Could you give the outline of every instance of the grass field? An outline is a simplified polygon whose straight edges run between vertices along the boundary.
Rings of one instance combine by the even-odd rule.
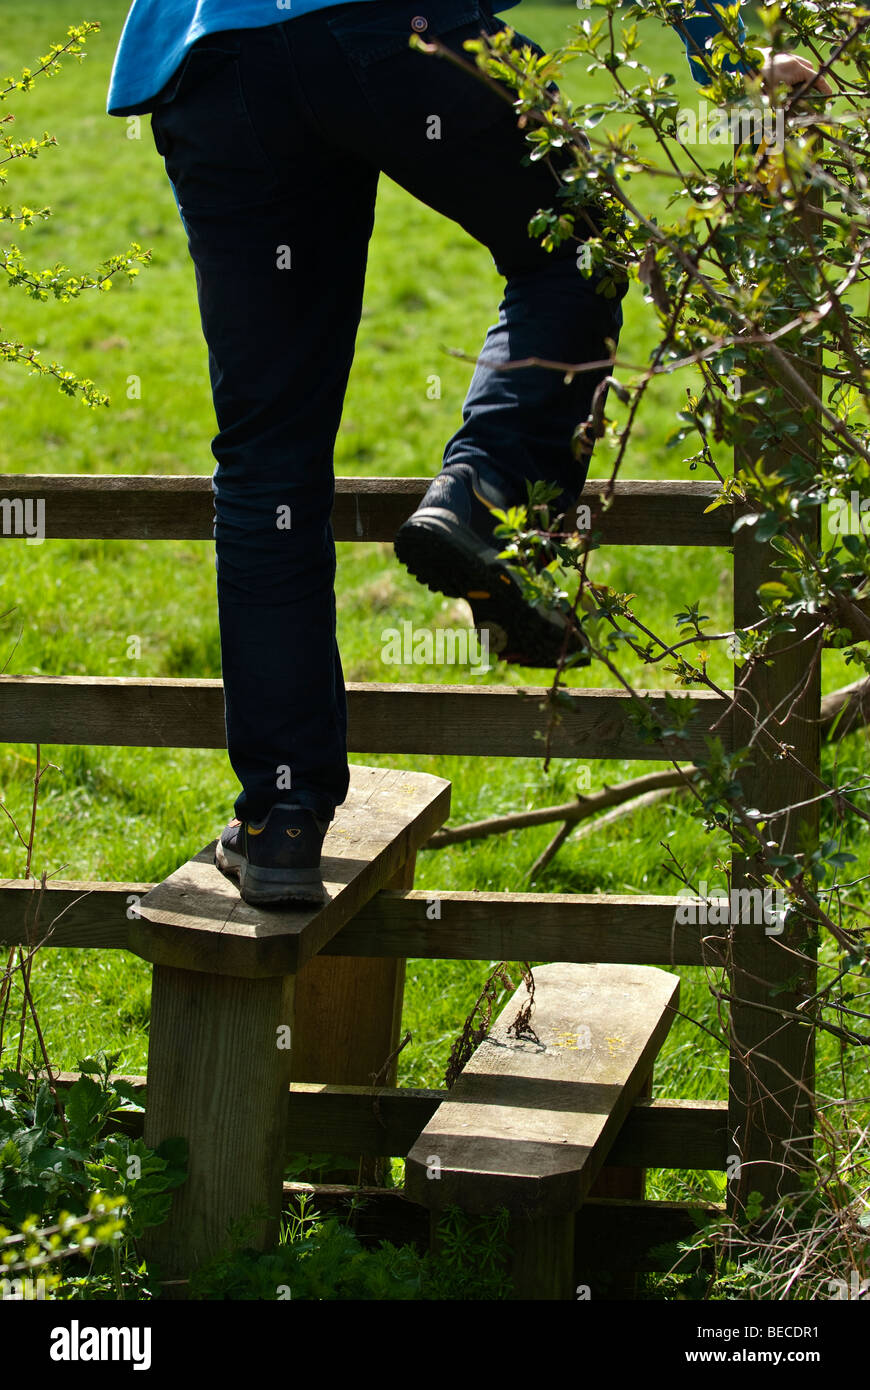
[[[127,8],[123,0],[27,0],[0,29],[0,71],[17,73],[85,17],[102,23],[84,61],[10,102],[18,140],[51,129],[59,145],[15,166],[3,200],[53,208],[54,217],[15,237],[34,266],[60,261],[81,272],[135,240],[154,253],[138,280],[63,307],[4,291],[0,311],[3,336],[25,340],[111,394],[111,408],[91,412],[13,366],[0,366],[0,472],[210,474],[213,419],[191,262],[172,194],[143,116],[140,131],[103,113],[113,54]],[[381,183],[361,328],[334,465],[339,476],[435,475],[444,443],[456,427],[472,368],[443,349],[477,352],[500,299],[501,283],[486,249],[384,178]],[[6,543],[0,581],[0,665],[16,674],[218,677],[220,662],[211,542]],[[157,881],[219,834],[238,790],[224,753],[57,747],[42,751],[58,767],[44,778],[34,870],[60,878]],[[549,827],[418,856],[417,886],[424,889],[673,892],[660,841],[668,839],[694,875],[714,884],[720,848],[677,801],[565,848],[533,886],[527,872],[553,832]],[[145,1071],[149,1011],[149,967],[122,952],[43,952],[33,979],[51,1058],[65,1068],[98,1046],[122,1050],[123,1070]],[[339,546],[338,630],[347,679],[542,684],[546,674],[515,669],[478,676],[456,668],[405,669],[381,663],[381,631],[410,617],[420,627],[465,620],[461,607],[421,589],[395,561],[389,544]],[[591,578],[640,595],[642,612],[655,631],[673,631],[673,614],[698,599],[717,630],[731,626],[728,553],[652,546],[596,554]],[[440,1085],[450,1047],[487,972],[486,963],[410,961],[404,1014],[414,1040],[401,1054],[400,1084]],[[367,759],[420,768],[453,780],[453,823],[566,799],[574,792],[577,765],[557,762],[546,776],[537,760]],[[656,1095],[724,1099],[727,1094],[727,1052],[717,1043],[717,1010],[701,971],[685,969],[682,1010],[656,1070]],[[685,381],[651,392],[639,423],[626,476],[637,478],[689,477],[680,453],[666,447]],[[579,14],[574,6],[524,2],[506,17],[549,50],[565,41]],[[7,746],[0,750],[0,784],[6,808],[23,822],[29,811],[35,749]],[[643,58],[654,70],[672,70],[685,103],[698,99],[678,37],[651,24]],[[644,363],[655,338],[653,312],[634,291],[627,300],[621,350],[631,363]],[[722,1180],[654,1173],[650,1196],[721,1193]],[[11,879],[22,874],[23,855],[7,822],[0,826],[0,872]],[[659,765],[596,762],[591,767],[592,790]],[[606,94],[578,61],[566,69],[563,86],[576,99]],[[661,187],[637,179],[634,197],[660,218],[667,216]],[[841,772],[868,768],[866,744],[856,738],[841,747]],[[820,1049],[819,1085],[835,1089],[839,1053],[825,1042]],[[826,690],[853,678],[831,653],[823,670]],[[607,685],[606,672],[572,674],[573,685]],[[713,677],[730,683],[724,656],[711,662]],[[441,376],[441,399],[427,398],[427,378]],[[604,476],[610,460],[604,452],[593,461],[592,476]],[[131,634],[141,637],[141,659],[126,656]],[[129,377],[141,381],[141,398],[127,399]],[[636,663],[625,668],[639,684],[650,683]]]

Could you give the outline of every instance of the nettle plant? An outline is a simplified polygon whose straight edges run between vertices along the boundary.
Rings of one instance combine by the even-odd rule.
[[[683,7],[668,0],[639,0],[626,11],[614,0],[580,13],[566,45],[540,58],[508,31],[466,43],[471,69],[508,84],[533,160],[548,160],[555,173],[553,206],[540,210],[528,229],[549,250],[576,236],[573,218],[585,205],[599,208],[598,231],[578,258],[578,272],[595,277],[606,295],[627,279],[654,309],[657,336],[647,364],[639,368],[619,349],[588,420],[577,422],[573,447],[580,460],[600,437],[611,450],[603,505],[591,508],[591,526],[551,513],[556,491],[536,484],[526,506],[503,514],[504,551],[530,600],[561,608],[582,631],[593,656],[631,696],[637,732],[674,750],[675,767],[692,709],[678,690],[652,705],[626,673],[627,658],[674,677],[675,686],[729,696],[711,677],[709,653],[720,642],[735,662],[735,687],[770,660],[771,642],[804,643],[806,674],[817,668],[823,648],[835,648],[858,675],[870,673],[870,433],[867,422],[870,381],[870,9],[837,0],[783,0],[743,15],[748,29],[740,40],[737,6],[722,11],[723,30],[697,57],[707,71],[706,111],[728,113],[728,126],[699,143],[674,90],[674,76],[645,66],[642,34],[680,19]],[[681,449],[690,472],[720,484],[711,507],[734,506],[736,523],[777,556],[757,587],[759,620],[736,632],[713,632],[698,600],[689,594],[670,631],[656,632],[635,598],[589,580],[589,558],[601,542],[597,525],[627,460],[654,381],[670,377],[678,421],[670,442]],[[747,742],[729,753],[714,739],[688,776],[699,820],[757,873],[758,886],[782,890],[810,945],[828,932],[854,1009],[826,985],[800,1016],[854,1048],[870,1042],[860,995],[868,972],[863,874],[840,841],[867,835],[865,780],[817,786],[832,833],[799,832],[787,850],[746,801],[740,779],[753,754]],[[587,73],[607,75],[612,99],[581,105],[546,89],[579,57]],[[806,82],[790,87],[760,75],[766,56],[804,52],[832,89],[827,97]],[[650,216],[643,195],[657,181],[667,192],[665,217]],[[557,714],[560,685],[573,657],[556,672],[552,695]],[[411,43],[454,62],[442,44]],[[670,870],[688,884],[690,878],[671,855]],[[551,369],[570,376],[574,364],[550,363]],[[674,66],[685,62],[676,33]]]
[[[104,292],[110,289],[113,278],[122,273],[132,280],[138,275],[140,265],[149,261],[151,253],[133,242],[127,251],[110,257],[98,266],[96,273],[74,274],[61,263],[39,269],[29,266],[16,243],[0,246],[0,269],[6,274],[8,286],[21,288],[32,299],[70,301],[89,289]],[[108,397],[88,378],[82,378],[56,362],[44,363],[37,348],[6,338],[0,326],[0,361],[26,364],[33,374],[56,379],[62,392],[92,407],[109,404]],[[66,42],[52,45],[48,54],[38,59],[39,66],[34,70],[25,67],[18,78],[10,76],[0,80],[0,103],[6,103],[12,95],[28,93],[37,80],[56,76],[62,68],[62,58],[70,57],[82,62],[87,35],[99,31],[98,22],[88,21],[68,28]],[[37,159],[43,149],[58,144],[55,136],[45,132],[39,137],[16,140],[11,127],[16,119],[11,112],[0,116],[0,190],[8,183],[8,173],[4,166],[23,159]],[[52,215],[51,209],[0,203],[0,224],[9,223],[13,229],[24,230]]]

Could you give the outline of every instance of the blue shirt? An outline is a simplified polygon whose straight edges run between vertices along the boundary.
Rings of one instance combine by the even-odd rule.
[[[114,61],[107,101],[107,113],[118,117],[152,110],[152,100],[170,78],[193,43],[204,35],[228,29],[265,27],[325,6],[338,0],[240,0],[133,0],[123,29]],[[703,69],[690,55],[696,51],[691,41],[703,48],[705,39],[722,28],[713,15],[684,19],[680,22],[688,33],[684,37],[694,79],[704,86],[709,80]],[[505,0],[493,6],[496,13],[511,8],[520,0]],[[706,7],[710,0],[697,0],[698,8]],[[745,31],[740,20],[741,38]]]

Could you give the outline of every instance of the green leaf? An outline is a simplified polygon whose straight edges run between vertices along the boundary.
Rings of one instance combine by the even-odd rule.
[[[776,581],[769,581],[759,586],[758,592],[760,597],[766,600],[781,598],[788,599],[791,595],[789,588],[783,583]]]
[[[102,1114],[104,1093],[101,1087],[87,1075],[83,1075],[73,1085],[67,1093],[65,1104],[65,1112],[69,1126],[80,1133],[88,1130]]]
[[[21,1157],[19,1149],[11,1137],[9,1138],[0,1150],[0,1167],[8,1166],[17,1168],[20,1165]]]

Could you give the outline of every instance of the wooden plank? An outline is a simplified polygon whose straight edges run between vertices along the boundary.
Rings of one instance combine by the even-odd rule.
[[[720,964],[721,941],[698,926],[676,922],[676,910],[685,900],[663,895],[488,893],[469,891],[379,891],[323,947],[319,956],[484,960],[492,959],[681,965]],[[32,918],[45,947],[91,947],[105,949],[130,949],[129,924],[153,884],[54,881],[42,891],[30,880],[13,880],[0,887],[0,944],[26,944],[34,939],[29,924]],[[428,910],[440,912],[440,919],[429,919]]]
[[[216,680],[145,678],[0,676],[0,742],[113,746],[223,748],[226,744],[222,683]],[[548,726],[549,687],[490,687],[351,683],[346,686],[349,712],[348,747],[354,753],[514,756],[542,757],[543,746],[540,734]],[[623,691],[574,689],[560,692],[559,719],[551,740],[551,756],[577,758],[625,758],[672,761],[673,750],[642,741],[628,718],[632,695]],[[688,763],[706,754],[705,737],[714,730],[730,748],[728,702],[706,691],[680,696],[696,708],[681,745],[681,755]],[[650,691],[650,702],[663,699],[663,691]]]
[[[679,992],[679,978],[650,967],[558,964],[535,968],[535,1006],[532,1025],[539,1041],[513,1039],[507,1034],[525,990],[521,988],[504,1010],[407,1157],[405,1189],[411,1198],[439,1211],[454,1203],[470,1213],[482,1213],[500,1205],[522,1213],[575,1211],[583,1201],[650,1070],[672,1022]]]
[[[677,907],[685,902],[673,896],[525,894],[428,890],[399,894],[383,893],[370,900],[324,949],[326,954],[403,954],[410,958],[487,960],[491,959],[676,965],[714,963],[717,942],[701,943],[705,928],[676,921]],[[428,911],[439,911],[438,920],[429,920]]]
[[[609,1153],[605,1164],[681,1170],[703,1170],[722,1171],[726,1169],[729,1150],[727,1123],[728,1102],[669,1099],[637,1100],[630,1111]]]
[[[43,503],[46,538],[213,540],[214,509],[211,475],[44,475],[0,474],[0,497]],[[610,510],[595,525],[607,545],[731,546],[731,507],[704,514],[719,489],[711,480],[618,480]],[[432,480],[428,478],[345,478],[337,478],[332,523],[336,541],[392,541],[401,524],[412,514]],[[595,508],[607,487],[604,480],[588,480],[581,500]]]
[[[371,1155],[405,1157],[440,1104],[449,1099],[450,1092],[444,1089],[378,1087],[375,1095],[371,1087],[293,1082],[289,1091],[286,1153],[297,1143],[303,1152],[338,1152],[345,1148]],[[729,1149],[727,1133],[727,1102],[700,1102],[689,1100],[636,1100],[608,1154],[602,1172],[613,1166],[725,1171]],[[139,1094],[140,1105],[146,1100],[146,1077],[120,1074]],[[141,1132],[141,1114],[130,1111],[119,1126],[130,1132]],[[60,1094],[78,1079],[78,1072],[60,1072],[55,1079]]]
[[[590,1283],[593,1301],[595,1296],[597,1273],[602,1272],[631,1274],[636,1272],[669,1271],[679,1258],[675,1249],[668,1251],[661,1248],[697,1239],[700,1228],[709,1222],[722,1220],[726,1213],[724,1204],[608,1199],[588,1199],[575,1215],[575,1278],[578,1283]],[[686,1257],[680,1261],[680,1272],[686,1274],[698,1267],[699,1260]]]
[[[147,960],[188,970],[250,978],[297,973],[366,900],[387,883],[449,814],[450,783],[428,774],[352,766],[349,794],[328,830],[323,846],[322,875],[329,901],[323,906],[282,909],[253,907],[241,900],[237,885],[220,873],[213,862],[214,842],[145,896],[139,906],[140,918],[128,924],[130,949]]]
[[[600,1271],[667,1272],[674,1260],[660,1247],[694,1238],[702,1224],[725,1216],[724,1204],[625,1200],[588,1198],[573,1218],[575,1233],[575,1283],[588,1282]],[[429,1245],[429,1209],[409,1199],[402,1189],[357,1188],[344,1185],[325,1185],[291,1182],[284,1183],[284,1210],[296,1213],[299,1197],[304,1195],[325,1216],[335,1215],[346,1221],[354,1198],[359,1205],[354,1214],[354,1229],[363,1243],[393,1242],[417,1244],[421,1249]],[[688,1261],[680,1267],[688,1271],[694,1266]]]
[[[294,976],[241,979],[155,965],[153,973],[144,1140],[150,1148],[169,1138],[184,1138],[188,1146],[188,1177],[174,1194],[168,1221],[145,1230],[141,1248],[166,1298],[186,1297],[186,1279],[195,1267],[229,1244],[228,1223],[245,1219],[258,1207],[263,1213],[235,1243],[263,1250],[277,1242],[282,1198],[284,1101],[290,1077],[290,1050],[277,1045],[281,1027],[293,1028]]]
[[[61,948],[129,949],[128,927],[131,919],[126,914],[138,911],[138,902],[156,885],[149,883],[51,880],[42,890],[36,880],[6,880],[0,888],[0,943],[11,945],[41,944],[42,949]]]

